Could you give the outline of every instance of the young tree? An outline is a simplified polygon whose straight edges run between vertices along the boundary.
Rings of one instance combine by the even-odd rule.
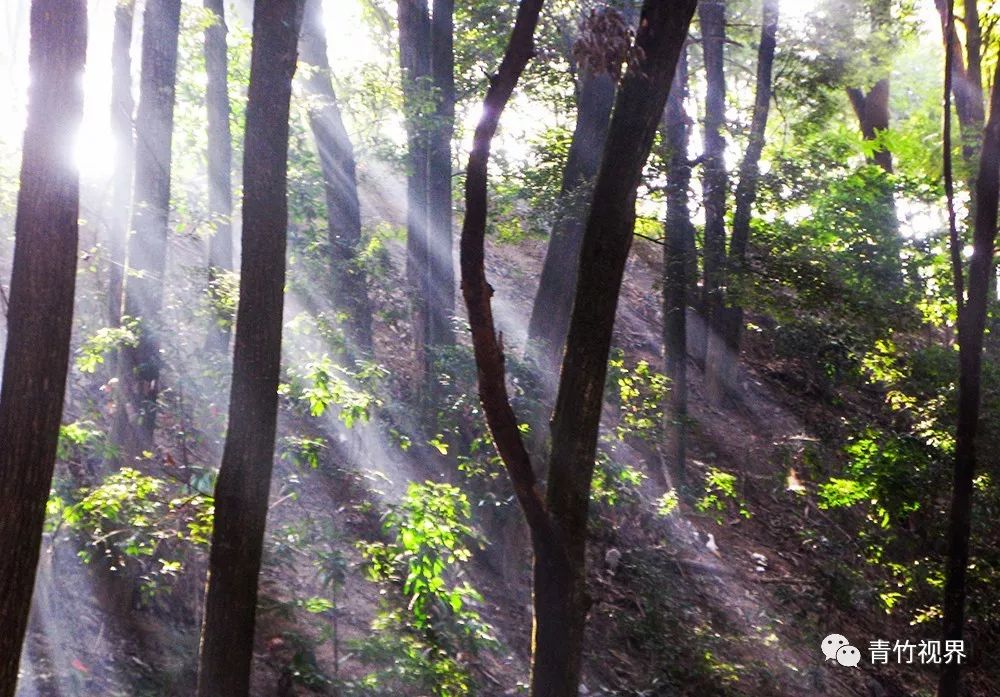
[[[136,156],[133,216],[128,248],[128,275],[125,288],[126,315],[141,319],[138,346],[123,351],[122,375],[131,411],[128,418],[140,447],[148,448],[152,441],[155,426],[161,364],[158,336],[166,266],[168,219],[170,195],[171,150],[180,9],[181,0],[147,0],[143,20],[142,59],[139,105],[136,122]]]
[[[207,170],[211,235],[209,239],[208,268],[209,291],[215,310],[207,341],[208,348],[222,352],[228,350],[230,339],[230,319],[222,309],[219,283],[224,274],[233,270],[232,215],[232,184],[231,180],[232,154],[228,85],[227,30],[223,0],[204,0],[204,8],[215,16],[212,23],[205,27],[204,36],[208,144]]]
[[[494,328],[490,296],[493,292],[485,277],[484,244],[487,210],[487,170],[490,147],[502,111],[533,51],[533,35],[542,0],[522,0],[508,48],[484,100],[483,117],[476,128],[467,171],[466,212],[461,244],[462,287],[468,311],[479,378],[480,395],[494,441],[507,469],[530,529],[534,559],[534,614],[531,694],[535,697],[576,697],[579,687],[584,627],[588,606],[585,557],[590,490],[611,338],[620,287],[633,232],[636,194],[697,0],[647,0],[643,6],[630,67],[619,90],[581,247],[578,281],[552,427],[552,451],[546,495],[543,501],[507,394],[502,344]]]
[[[298,34],[303,8],[303,0],[256,0],[254,11],[251,69],[246,121],[241,273],[228,427],[215,494],[215,513],[198,675],[197,697],[244,697],[248,694],[253,645],[257,591],[275,443],[284,295],[287,221],[287,162],[291,84],[296,65]]]
[[[1000,198],[1000,64],[993,80],[989,117],[983,137],[976,183],[977,202],[973,235],[973,250],[965,283],[961,264],[955,267],[956,300],[958,305],[959,387],[953,487],[948,530],[948,550],[943,607],[944,641],[963,640],[967,576],[970,557],[970,539],[976,460],[976,438],[980,419],[982,358],[987,310],[994,277],[994,256]],[[943,664],[939,682],[938,697],[955,697],[959,695],[961,666],[955,662]],[[952,235],[953,248],[959,243],[956,235]],[[946,137],[944,147],[950,150],[951,144]],[[953,258],[957,256],[957,249],[952,249]]]
[[[7,319],[7,341],[0,398],[0,583],[0,613],[5,627],[0,636],[0,697],[14,697],[21,646],[26,631],[47,502],[54,467],[69,359],[78,247],[79,177],[71,158],[74,137],[82,117],[83,96],[81,86],[86,47],[87,8],[84,0],[33,0],[30,20],[31,38],[29,62],[32,75],[15,224],[16,236]]]
[[[751,230],[751,221],[760,175],[760,160],[763,150],[772,94],[772,79],[779,14],[778,0],[764,0],[761,35],[758,50],[754,108],[747,147],[740,165],[738,181],[735,194],[735,207],[727,263],[725,305],[719,309],[720,314],[716,330],[709,335],[709,353],[706,369],[707,392],[717,401],[721,399],[727,388],[734,383],[743,325],[743,309],[733,298],[729,288],[745,270],[747,249]],[[882,154],[887,159],[887,171],[891,172],[891,155],[885,150],[876,155],[877,160]],[[888,112],[886,106],[886,122],[884,128],[888,126]]]
[[[121,318],[128,229],[132,185],[134,148],[133,137],[133,116],[134,102],[132,94],[131,61],[131,45],[134,20],[134,0],[123,0],[115,5],[114,37],[112,47],[111,132],[115,142],[115,158],[112,182],[112,207],[109,224],[109,274],[108,301],[109,322],[111,326],[118,326]]]
[[[663,308],[664,313],[663,336],[666,373],[670,380],[669,403],[664,410],[670,464],[675,475],[682,484],[685,478],[686,448],[686,427],[688,407],[687,342],[688,271],[693,256],[695,235],[689,208],[689,191],[692,169],[688,151],[688,142],[691,123],[684,106],[688,88],[686,50],[681,53],[662,123],[664,156],[667,166],[665,238],[663,249]]]
[[[328,233],[331,250],[331,267],[335,289],[335,302],[347,317],[347,332],[353,347],[365,354],[372,351],[372,310],[368,295],[366,274],[358,262],[361,244],[361,214],[358,193],[354,150],[345,127],[333,88],[322,16],[323,0],[307,0],[300,41],[300,60],[307,68],[303,83],[309,99],[309,121],[316,145],[323,175],[328,224]]]

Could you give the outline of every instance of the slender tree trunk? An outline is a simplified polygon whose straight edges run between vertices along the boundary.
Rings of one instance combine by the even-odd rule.
[[[608,73],[594,74],[583,66],[581,70],[577,101],[577,118],[557,201],[558,217],[553,226],[529,323],[529,341],[533,344],[530,349],[538,358],[543,377],[550,377],[553,391],[568,329],[576,280],[580,247],[594,179],[597,173],[607,133],[616,90],[616,80]]]
[[[970,32],[967,28],[967,38],[972,40],[966,52],[949,16],[953,11],[953,4],[945,0],[934,0],[940,16],[945,47],[951,54],[951,84],[955,107],[959,122],[963,159],[969,172],[969,186],[974,202],[977,163],[977,148],[983,127],[984,117],[983,89],[980,63],[966,65],[965,58],[971,59],[978,57],[981,50],[981,28],[978,21],[978,8],[969,9],[970,2],[966,3],[966,22],[973,22]]]
[[[663,117],[664,155],[667,162],[667,211],[665,223],[663,304],[664,310],[664,348],[666,372],[670,380],[669,403],[664,410],[668,449],[668,461],[679,484],[684,485],[686,456],[686,426],[688,409],[687,348],[687,293],[689,281],[690,251],[694,244],[694,232],[689,209],[689,188],[692,174],[688,151],[688,141],[691,122],[684,105],[688,87],[686,51],[679,58],[677,70]]]
[[[125,293],[126,314],[141,320],[138,346],[124,351],[122,370],[130,408],[129,420],[141,448],[148,448],[152,442],[155,425],[161,366],[159,333],[166,263],[171,161],[171,149],[180,7],[180,0],[148,0],[143,18],[142,69],[136,129],[137,144],[132,229],[128,245],[129,271]]]
[[[215,15],[215,21],[205,29],[206,98],[208,121],[208,148],[207,169],[211,223],[208,266],[209,297],[213,300],[213,322],[209,330],[207,345],[211,349],[223,352],[229,349],[232,318],[224,308],[220,285],[222,276],[233,270],[232,209],[232,185],[231,181],[232,153],[228,88],[227,30],[223,0],[204,0],[204,8]]]
[[[745,270],[746,253],[749,240],[753,207],[756,200],[760,169],[759,165],[764,146],[772,92],[772,79],[779,11],[778,0],[764,0],[761,36],[758,51],[754,109],[747,148],[741,163],[736,191],[732,233],[727,263],[725,304],[722,308],[718,330],[709,336],[709,358],[706,377],[709,393],[719,398],[735,383],[743,321],[743,309],[738,301],[733,298],[733,284]],[[886,151],[887,162],[878,163],[891,172],[891,155]],[[886,100],[885,111],[885,125],[878,128],[888,127],[888,105]]]
[[[403,102],[408,144],[407,171],[407,248],[406,273],[414,309],[413,326],[415,343],[424,375],[416,381],[423,385],[426,376],[428,356],[425,349],[429,336],[428,266],[429,262],[428,175],[430,149],[427,106],[430,99],[431,67],[430,40],[431,32],[426,0],[399,0],[397,4],[399,33],[399,46],[403,85]]]
[[[725,213],[728,190],[728,176],[725,161],[725,105],[726,93],[724,63],[726,35],[726,4],[721,0],[703,0],[698,6],[701,28],[706,80],[705,114],[703,131],[704,159],[702,174],[703,204],[705,215],[703,251],[703,312],[705,319],[705,330],[696,354],[697,360],[707,367],[709,334],[721,331],[721,318],[723,303],[726,244]],[[710,399],[717,401],[721,395],[709,394]]]
[[[308,67],[303,82],[309,97],[309,121],[316,145],[323,175],[331,256],[331,268],[335,290],[335,304],[347,316],[346,327],[349,344],[364,355],[372,352],[372,313],[365,270],[358,261],[362,240],[360,203],[358,193],[354,150],[344,124],[333,87],[322,16],[323,0],[307,0],[300,41],[300,61]]]
[[[131,43],[133,30],[134,0],[124,0],[115,5],[114,35],[112,47],[111,132],[115,142],[115,162],[112,183],[112,209],[110,217],[108,310],[110,326],[119,326],[121,319],[128,230],[133,170],[132,165],[134,154],[133,131],[133,117],[134,101],[132,95],[131,62]]]
[[[944,641],[959,641],[963,639],[967,574],[970,557],[970,537],[976,463],[976,439],[980,417],[982,357],[984,334],[991,283],[994,276],[994,249],[1000,200],[1000,64],[993,80],[989,121],[985,129],[976,184],[978,202],[973,237],[973,253],[969,265],[966,302],[961,306],[959,319],[960,374],[953,493],[951,502],[943,609]],[[959,697],[961,664],[953,662],[943,664],[939,682],[938,697]]]
[[[298,33],[303,7],[302,0],[256,0],[254,12],[251,70],[246,121],[241,275],[228,429],[215,494],[215,516],[210,557],[208,586],[199,662],[198,697],[244,697],[248,694],[253,648],[257,591],[275,443],[284,292],[287,219],[287,162],[291,84],[296,65]]]
[[[433,0],[431,24],[431,62],[435,110],[429,146],[428,173],[428,229],[427,233],[428,255],[427,281],[429,310],[428,323],[428,342],[435,346],[446,346],[455,343],[452,319],[455,313],[454,270],[453,256],[452,155],[451,147],[454,130],[455,112],[454,43],[454,0]]]
[[[34,0],[31,9],[30,69],[32,75],[15,225],[15,244],[7,319],[7,338],[0,403],[0,583],[0,617],[4,618],[0,639],[0,696],[11,697],[15,694],[21,647],[26,630],[47,503],[54,466],[69,359],[78,247],[79,175],[68,156],[83,113],[82,75],[86,48],[86,3],[82,0]]]
[[[590,493],[608,359],[620,288],[633,235],[636,193],[663,112],[695,7],[695,0],[648,0],[644,3],[636,39],[639,64],[625,76],[619,89],[583,239],[577,285],[556,405],[552,421],[552,442],[546,502],[557,531],[565,559],[553,558],[545,545],[536,551],[535,580],[535,646],[561,641],[566,648],[546,662],[535,660],[532,681],[535,694],[574,696],[578,693],[584,624],[588,607],[585,556]],[[542,604],[558,592],[563,604],[554,609]],[[546,570],[566,564],[566,574],[546,574]],[[550,685],[561,686],[550,692]]]

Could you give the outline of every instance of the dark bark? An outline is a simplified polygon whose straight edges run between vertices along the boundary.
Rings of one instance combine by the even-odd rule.
[[[544,382],[555,384],[569,324],[581,243],[591,193],[607,134],[617,83],[610,74],[594,74],[584,67],[581,72],[577,103],[577,117],[557,202],[558,217],[553,226],[530,319],[528,337],[533,344],[531,350],[538,358]]]
[[[227,31],[223,0],[204,0],[204,8],[215,15],[214,23],[206,27],[204,48],[206,71],[207,139],[207,167],[209,206],[211,218],[211,236],[209,240],[208,275],[209,293],[214,309],[212,325],[209,329],[207,346],[211,349],[223,352],[229,349],[232,318],[224,311],[219,287],[220,277],[233,270],[232,209],[232,187],[231,180],[232,152],[228,87]]]
[[[725,305],[722,309],[718,330],[709,335],[709,359],[706,367],[707,392],[718,401],[734,383],[738,361],[743,323],[743,309],[733,297],[731,289],[744,269],[751,228],[751,221],[760,175],[760,159],[763,151],[773,89],[772,81],[779,13],[778,0],[765,0],[763,7],[761,38],[758,50],[754,109],[746,151],[740,165],[739,178],[736,189],[732,231],[727,262]],[[891,156],[885,151],[888,161],[878,163],[891,172]],[[888,103],[886,99],[885,106],[885,125],[877,128],[888,127]]]
[[[287,162],[291,84],[296,65],[298,33],[303,7],[301,0],[257,0],[254,12],[251,70],[246,121],[241,275],[228,429],[215,494],[215,515],[209,566],[209,577],[199,663],[198,697],[245,697],[249,690],[258,582],[275,441],[282,326],[287,222]]]
[[[428,254],[428,206],[429,194],[427,177],[430,154],[430,142],[428,105],[431,91],[430,19],[425,0],[401,0],[397,3],[399,34],[399,46],[403,85],[403,104],[407,137],[407,247],[406,274],[410,289],[414,315],[413,324],[415,344],[425,371],[427,357],[424,352],[429,332],[429,307],[427,282]]]
[[[696,354],[697,359],[704,365],[707,361],[708,335],[721,330],[721,318],[723,303],[726,243],[725,215],[728,190],[728,175],[724,159],[725,147],[724,127],[726,123],[724,53],[726,38],[726,4],[721,0],[703,0],[698,7],[701,26],[706,82],[705,113],[703,129],[704,157],[702,172],[703,205],[705,213],[703,248],[703,312],[706,319],[706,329]]]
[[[689,190],[692,173],[688,150],[691,121],[684,107],[688,86],[686,52],[682,52],[663,118],[664,156],[667,163],[667,210],[665,224],[663,305],[664,311],[664,349],[666,373],[670,380],[669,403],[664,410],[670,468],[679,485],[684,485],[686,456],[686,430],[688,407],[687,342],[687,315],[690,254],[694,244],[694,232],[689,209]]]
[[[112,47],[111,132],[115,142],[115,161],[112,179],[112,207],[109,224],[109,273],[108,304],[109,322],[111,326],[119,326],[121,318],[128,229],[133,170],[132,165],[134,154],[133,131],[133,117],[134,101],[132,95],[131,62],[131,45],[134,20],[134,0],[127,0],[116,4],[115,11],[114,34]]]
[[[428,318],[428,342],[435,346],[454,344],[452,320],[455,313],[452,207],[452,156],[451,147],[454,130],[455,114],[454,41],[454,0],[433,0],[431,24],[431,63],[435,109],[429,146],[428,173],[428,229],[427,233],[428,255],[427,281],[429,313]]]
[[[981,134],[985,117],[984,113],[983,92],[980,65],[968,66],[965,61],[965,55],[972,57],[979,52],[981,30],[977,21],[971,32],[967,36],[971,37],[973,44],[966,55],[951,18],[953,14],[953,3],[948,0],[935,0],[935,5],[940,15],[944,45],[950,56],[950,78],[956,113],[958,117],[962,144],[963,159],[969,171],[970,190],[975,198],[977,144]],[[970,14],[967,7],[966,20],[978,20],[978,11],[974,8]]]
[[[848,88],[848,94],[859,123],[862,134],[865,140],[873,141],[877,139],[879,133],[888,129],[890,120],[889,104],[890,84],[888,79],[882,79],[875,84],[867,95],[859,88]],[[877,165],[890,175],[893,171],[892,153],[882,145],[869,157],[869,161]]]
[[[948,534],[948,556],[945,567],[946,575],[943,608],[943,628],[945,641],[963,639],[967,574],[970,557],[970,537],[976,463],[976,438],[980,416],[982,359],[986,318],[994,267],[993,259],[1000,199],[1000,65],[993,82],[990,109],[990,117],[984,133],[976,184],[978,204],[973,235],[973,252],[968,269],[967,300],[959,315],[959,333],[960,369],[954,479]],[[959,697],[961,664],[954,662],[943,664],[939,682],[938,697]]]
[[[83,112],[82,76],[86,47],[86,3],[82,0],[34,0],[31,10],[30,70],[32,75],[15,225],[15,244],[7,319],[7,341],[0,398],[0,591],[0,615],[3,619],[3,631],[0,635],[0,696],[11,697],[15,694],[21,646],[26,630],[49,491],[53,472],[68,368],[78,246],[79,176],[69,156]]]
[[[140,319],[138,346],[123,351],[122,371],[130,409],[129,421],[141,447],[148,448],[151,443],[155,424],[161,365],[159,333],[164,285],[170,191],[171,150],[180,6],[180,0],[149,0],[144,11],[140,97],[136,123],[136,157],[132,232],[128,243],[129,271],[125,292],[126,315]]]
[[[362,246],[361,213],[358,192],[354,149],[345,127],[332,84],[326,37],[322,19],[323,0],[307,0],[300,41],[300,61],[308,67],[303,82],[309,98],[309,121],[316,145],[323,175],[333,279],[336,305],[346,317],[346,332],[351,346],[363,354],[370,354],[372,350],[372,311],[368,293],[366,271],[357,261]]]

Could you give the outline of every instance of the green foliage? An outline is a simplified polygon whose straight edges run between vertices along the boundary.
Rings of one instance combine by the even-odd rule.
[[[703,496],[696,501],[694,508],[700,512],[711,514],[717,523],[721,525],[724,521],[727,514],[734,512],[744,518],[750,518],[751,514],[744,499],[737,489],[738,481],[735,475],[725,472],[715,467],[709,467],[705,476],[705,487]]]
[[[315,417],[321,416],[332,406],[337,408],[339,419],[349,428],[359,421],[368,421],[374,408],[380,406],[381,402],[370,389],[387,374],[384,368],[374,363],[363,363],[353,372],[335,364],[328,354],[313,357],[299,369],[289,368],[290,381],[280,387],[280,393],[289,396],[296,402],[308,406],[308,413]],[[361,389],[354,387],[352,383],[358,385]]]
[[[597,453],[591,486],[591,499],[611,507],[624,503],[634,503],[638,501],[640,488],[646,476],[639,470],[626,464],[616,461],[613,457],[613,444],[608,448],[599,448]]]
[[[133,318],[123,317],[121,326],[102,328],[87,338],[78,349],[75,363],[78,370],[83,373],[95,373],[100,365],[104,364],[106,355],[124,348],[133,348],[138,345],[138,322]]]
[[[608,369],[608,377],[609,391],[619,406],[619,422],[614,429],[616,434],[621,441],[630,436],[653,442],[663,435],[663,415],[662,406],[665,400],[669,385],[669,379],[664,375],[653,370],[647,361],[639,360],[632,366],[627,365],[623,350],[614,349],[609,360]]]
[[[292,462],[301,467],[315,469],[319,467],[321,454],[327,447],[326,440],[321,437],[312,438],[297,436],[288,436],[283,439],[280,448],[280,456],[283,460]]]

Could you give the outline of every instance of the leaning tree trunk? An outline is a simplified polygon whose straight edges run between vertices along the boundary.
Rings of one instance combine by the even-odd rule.
[[[134,0],[124,0],[115,5],[114,37],[112,45],[111,132],[115,142],[114,169],[112,180],[112,210],[110,215],[108,244],[109,280],[107,295],[109,320],[110,326],[118,326],[121,319],[129,217],[133,171],[132,166],[134,154],[133,131],[133,114],[134,102],[132,94],[131,61],[131,45],[134,20]]]
[[[453,318],[455,313],[454,270],[453,256],[452,155],[451,147],[455,124],[454,30],[454,0],[433,0],[430,30],[431,48],[431,68],[435,107],[429,143],[428,164],[427,261],[428,343],[434,346],[447,346],[454,343]]]
[[[484,246],[487,211],[487,168],[490,146],[501,113],[533,51],[533,34],[542,0],[522,0],[508,50],[484,100],[483,117],[476,129],[466,178],[466,217],[462,233],[462,285],[469,316],[484,411],[498,450],[506,466],[531,531],[534,560],[534,614],[531,694],[535,697],[576,697],[579,690],[584,624],[589,603],[585,586],[585,548],[590,489],[608,358],[618,295],[633,232],[636,192],[696,4],[696,0],[648,0],[644,3],[633,55],[637,63],[626,76],[619,91],[582,244],[577,288],[553,423],[553,447],[546,498],[543,503],[506,389],[503,350],[494,327],[490,297],[493,292],[485,277]]]
[[[142,62],[139,105],[136,123],[136,159],[132,232],[128,243],[129,271],[125,291],[126,314],[140,320],[138,346],[123,351],[122,374],[130,409],[129,420],[139,448],[147,449],[152,442],[155,425],[161,366],[159,336],[166,264],[171,161],[171,149],[180,8],[181,0],[147,0],[143,21]]]
[[[779,14],[778,0],[764,0],[761,35],[758,51],[754,109],[747,148],[742,159],[735,196],[735,210],[727,264],[725,304],[721,311],[718,331],[709,336],[709,359],[706,377],[709,394],[720,396],[735,383],[743,324],[743,309],[733,291],[745,269],[746,255],[750,235],[753,207],[756,200],[760,169],[759,165],[764,146],[772,92],[772,79]],[[879,162],[891,172],[891,157],[886,150],[887,163]],[[886,104],[885,123],[888,127],[888,112]]]
[[[543,380],[550,382],[554,391],[571,312],[582,235],[594,179],[597,173],[607,133],[616,90],[616,79],[608,73],[594,73],[583,66],[581,70],[577,99],[577,119],[557,201],[557,218],[553,226],[529,323],[528,336],[532,353],[537,356]]]
[[[973,234],[973,253],[969,265],[967,285],[956,278],[956,288],[967,287],[967,297],[964,303],[959,296],[959,330],[958,334],[960,370],[953,488],[948,533],[948,552],[943,607],[944,641],[962,641],[965,615],[967,573],[970,557],[970,539],[976,463],[976,437],[980,418],[982,358],[987,310],[994,269],[994,249],[1000,200],[1000,63],[993,81],[989,118],[982,145],[976,185],[978,203]],[[953,662],[943,664],[939,682],[938,697],[959,697],[961,664]]]
[[[331,256],[331,265],[336,305],[346,316],[346,333],[351,347],[364,355],[372,352],[372,312],[367,285],[367,275],[359,260],[362,242],[361,215],[357,184],[355,154],[343,121],[332,84],[326,37],[322,19],[323,0],[307,0],[300,41],[300,60],[308,69],[303,81],[308,97],[310,126],[313,134],[323,175]]]
[[[0,617],[4,618],[0,639],[0,697],[14,697],[21,647],[26,630],[47,502],[54,467],[69,359],[78,247],[79,175],[69,155],[83,113],[82,75],[86,50],[86,3],[82,0],[33,0],[31,11],[30,69],[32,75],[15,225],[15,244],[7,319],[7,341],[0,398],[0,583]]]
[[[197,697],[244,697],[248,694],[253,648],[257,591],[275,442],[284,293],[287,220],[287,161],[291,86],[296,64],[298,32],[303,6],[301,0],[256,0],[254,12],[251,70],[246,120],[241,275],[227,435],[215,493],[215,515],[209,565],[209,576],[198,672]]]
[[[682,51],[663,118],[664,156],[667,162],[667,207],[663,253],[664,350],[666,373],[670,381],[669,402],[664,411],[667,440],[669,468],[681,486],[686,482],[686,430],[688,407],[687,341],[688,272],[690,265],[690,251],[694,246],[694,232],[689,209],[689,189],[692,174],[688,151],[690,121],[684,106],[688,85],[686,52]]]
[[[221,285],[223,276],[233,270],[232,209],[232,185],[231,181],[232,151],[228,86],[227,32],[223,0],[204,0],[204,8],[215,16],[213,22],[205,28],[204,50],[207,82],[206,87],[208,155],[207,167],[211,236],[209,240],[208,272],[209,294],[213,306],[207,344],[210,349],[225,353],[229,348],[232,318],[226,310]]]
[[[707,367],[709,358],[707,354],[710,333],[721,331],[721,318],[723,303],[726,244],[725,214],[728,189],[728,177],[725,162],[725,138],[723,132],[726,123],[725,108],[726,91],[724,65],[726,34],[726,4],[721,0],[704,0],[698,4],[706,78],[705,114],[703,130],[704,158],[702,173],[703,204],[705,215],[703,250],[703,316],[705,320],[704,331],[699,336],[696,358]],[[722,395],[710,393],[709,398],[717,402]]]

